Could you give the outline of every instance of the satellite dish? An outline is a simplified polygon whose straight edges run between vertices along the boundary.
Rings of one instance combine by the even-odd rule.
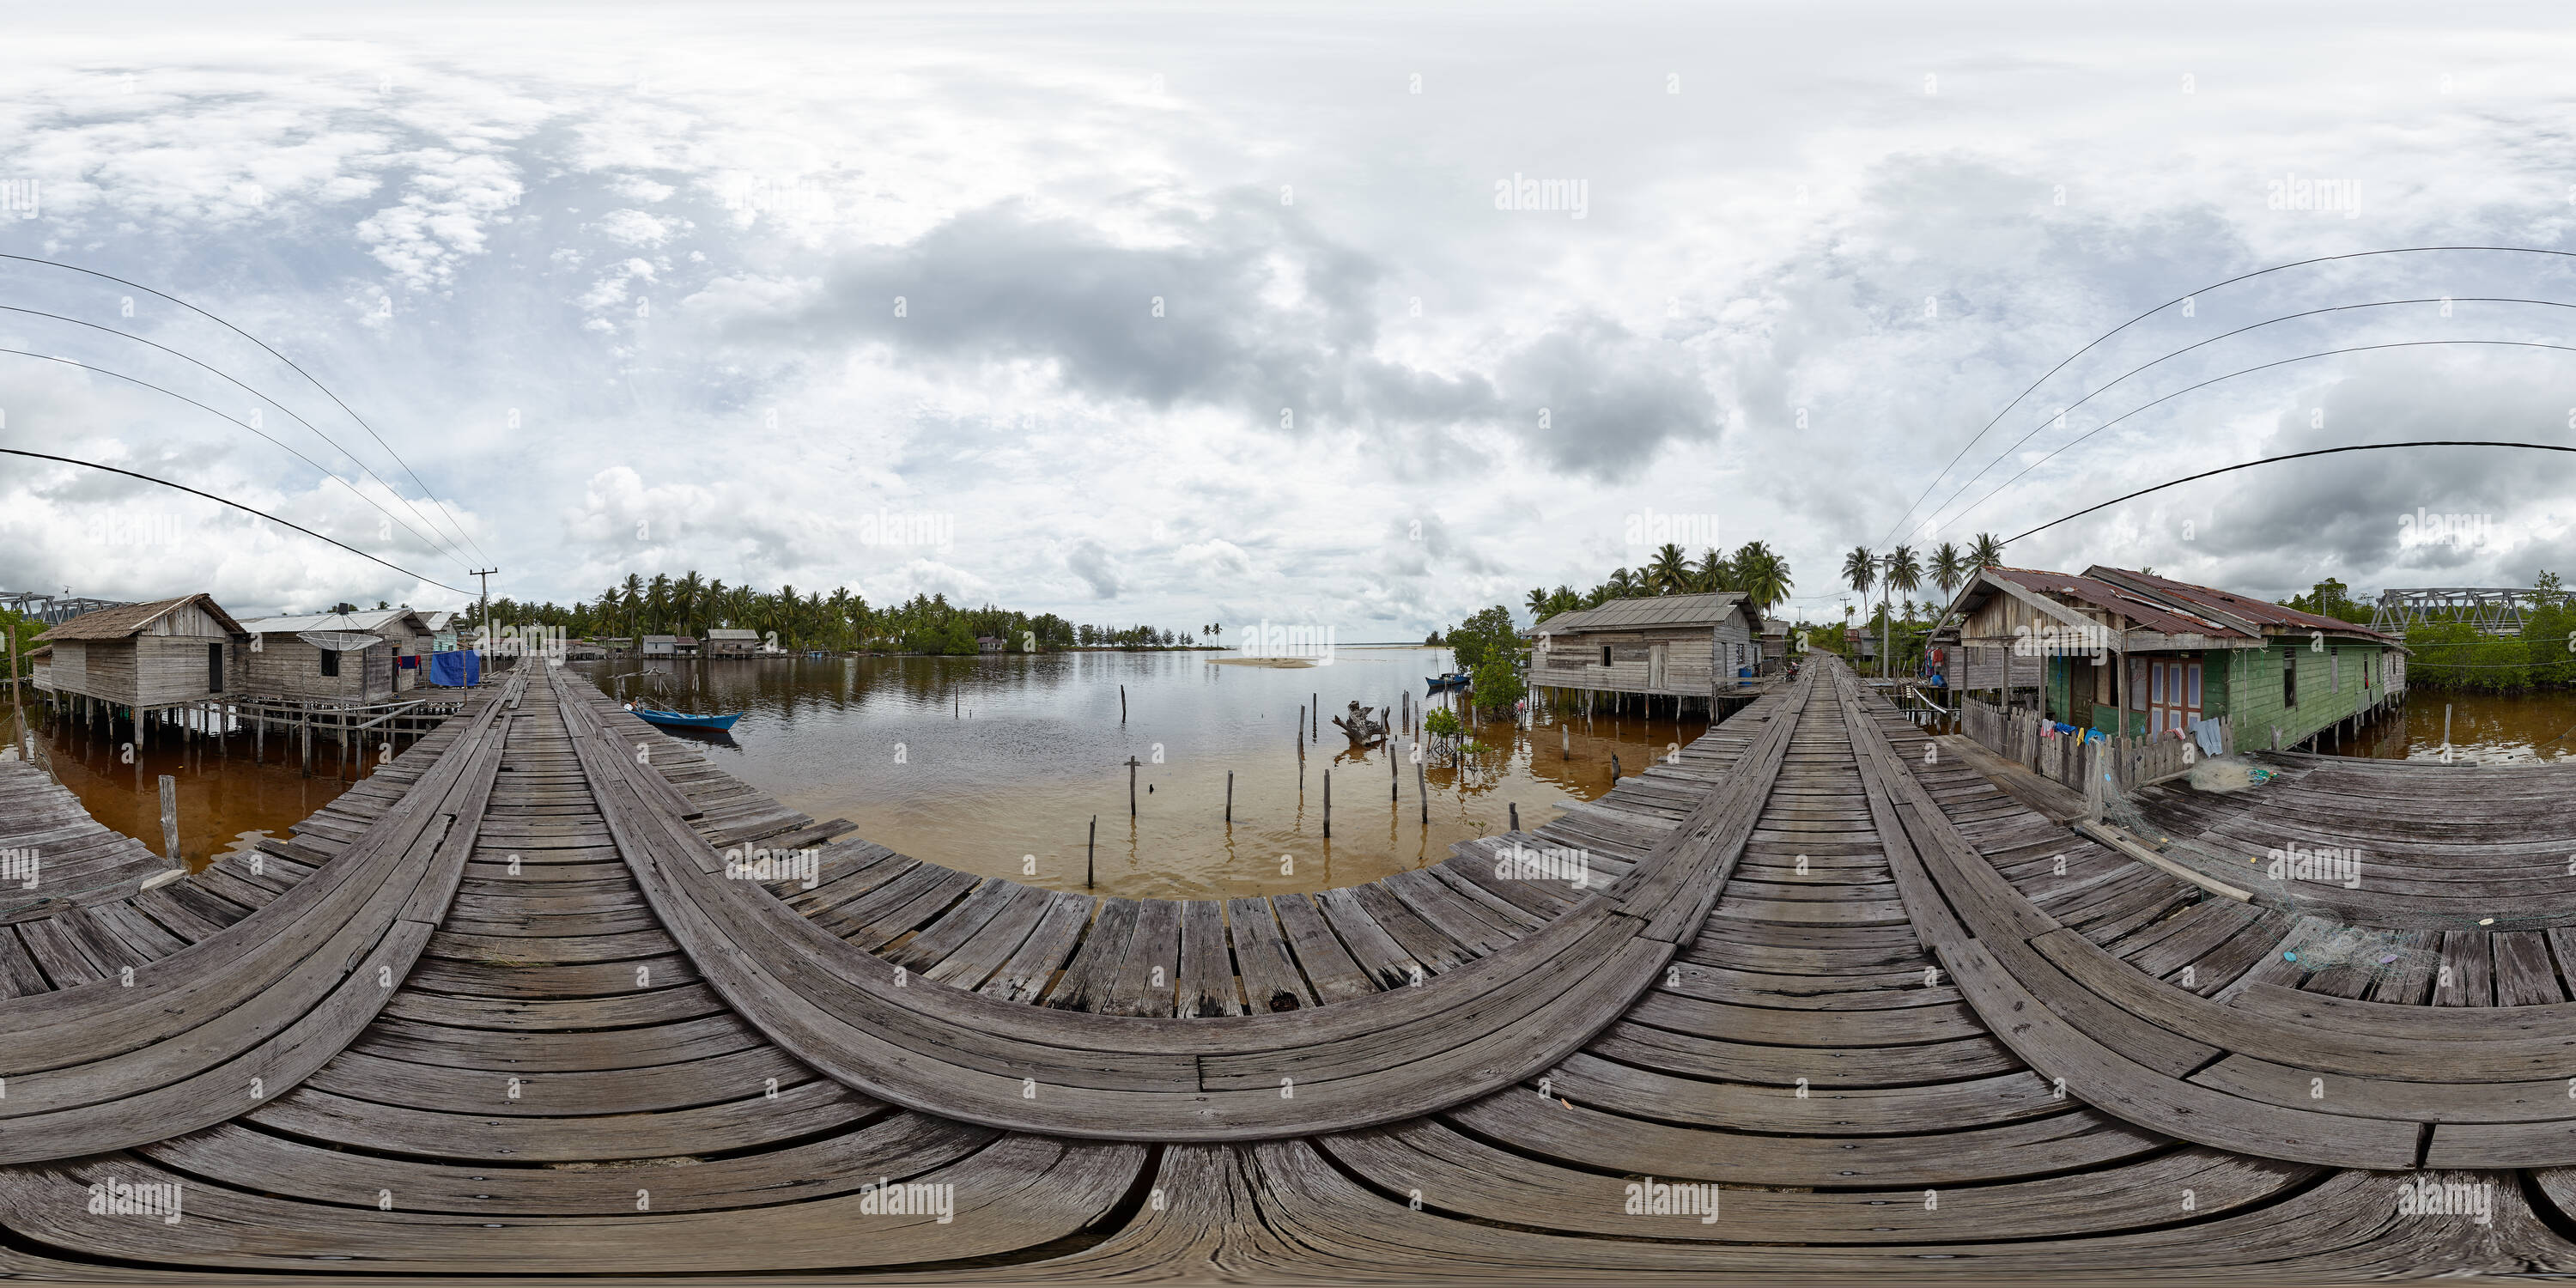
[[[360,632],[316,630],[297,632],[297,638],[319,649],[337,652],[358,651],[387,642],[376,636]]]

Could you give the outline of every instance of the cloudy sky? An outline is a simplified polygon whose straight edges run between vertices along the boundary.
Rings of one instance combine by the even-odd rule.
[[[452,607],[476,566],[518,598],[588,599],[628,571],[996,603],[1096,622],[1332,623],[1346,640],[1412,637],[1484,605],[1642,561],[1657,519],[1787,554],[1802,614],[1839,615],[1844,550],[2013,534],[2146,485],[2286,451],[2436,437],[2576,444],[2574,258],[2490,250],[2374,255],[2222,281],[2305,258],[2439,245],[2576,251],[2576,33],[2551,6],[2157,6],[2128,18],[2039,6],[1276,6],[276,8],[102,22],[75,5],[14,17],[0,120],[0,253],[0,366],[0,445],[114,465],[239,500],[384,558],[406,574],[199,499],[85,469],[0,456],[0,587],[143,599],[207,588],[241,614],[381,599]],[[2542,567],[2576,574],[2576,458],[2535,452],[2420,448],[2258,468],[2128,502],[2014,544],[2019,565],[2123,564],[2273,597],[2337,576],[2353,587],[2525,584]],[[2100,345],[2013,402],[2096,336],[2187,294]]]

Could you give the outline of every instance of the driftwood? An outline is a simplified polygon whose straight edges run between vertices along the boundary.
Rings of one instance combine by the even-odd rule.
[[[1383,741],[1390,731],[1392,708],[1364,707],[1355,700],[1348,704],[1347,715],[1332,717],[1332,723],[1341,728],[1352,741],[1364,744]]]

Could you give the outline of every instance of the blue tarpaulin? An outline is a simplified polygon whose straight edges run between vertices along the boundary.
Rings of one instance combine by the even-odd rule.
[[[431,685],[450,687],[468,687],[480,682],[480,655],[472,651],[459,650],[432,654],[429,659],[428,680]]]

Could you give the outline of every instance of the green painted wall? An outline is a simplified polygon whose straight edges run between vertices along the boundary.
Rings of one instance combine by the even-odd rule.
[[[2287,748],[2332,724],[2361,712],[2384,696],[2384,682],[2364,688],[2365,658],[2373,680],[2384,678],[2385,647],[2328,641],[2320,652],[2310,640],[2275,640],[2267,650],[2243,650],[2229,669],[2235,677],[2224,707],[2204,706],[2234,716],[2239,743],[2247,749],[2269,748],[2273,726],[2281,728],[2280,744]],[[2291,656],[2297,659],[2297,706],[2291,709],[2283,702],[2283,675]],[[2338,684],[2336,659],[2341,659]],[[2210,692],[2205,678],[2204,695]]]

